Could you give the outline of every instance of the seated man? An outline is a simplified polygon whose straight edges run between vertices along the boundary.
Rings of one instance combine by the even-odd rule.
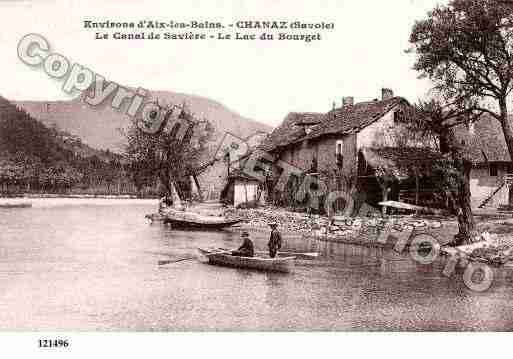
[[[172,198],[168,195],[167,195],[163,197],[162,197],[159,202],[159,207],[158,211],[160,214],[164,214],[173,207],[173,202]]]
[[[253,257],[254,255],[254,247],[253,243],[249,238],[249,233],[245,231],[241,233],[241,237],[243,241],[242,245],[237,249],[239,250],[232,251],[232,255],[236,256],[249,257]]]

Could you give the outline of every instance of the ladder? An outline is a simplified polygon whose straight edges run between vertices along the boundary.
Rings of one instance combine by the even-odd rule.
[[[511,186],[512,183],[513,185],[513,174],[505,174],[502,182],[498,187],[498,188],[493,191],[478,207],[478,208],[482,208],[488,204],[493,197],[505,186]]]

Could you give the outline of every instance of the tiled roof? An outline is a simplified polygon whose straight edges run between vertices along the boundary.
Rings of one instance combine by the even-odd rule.
[[[358,131],[368,126],[383,116],[401,102],[408,103],[404,98],[398,97],[394,97],[386,100],[356,103],[356,104],[335,109],[326,114],[326,119],[309,134],[306,138],[310,139],[319,137],[323,135],[338,133],[348,133]]]
[[[363,148],[362,153],[368,164],[375,169],[379,168],[386,173],[400,179],[407,178],[416,173],[422,175],[429,175],[431,171],[433,163],[444,159],[442,154],[429,148],[411,147],[384,147],[380,148]]]
[[[275,129],[262,143],[259,147],[259,149],[270,152],[279,148],[304,139],[312,139],[325,135],[335,133],[346,133],[360,130],[379,119],[401,102],[408,103],[404,98],[398,97],[394,97],[387,100],[356,103],[356,104],[335,109],[325,114],[319,113],[299,113],[293,112],[288,114],[280,126]],[[304,126],[312,126],[311,132],[307,134],[305,130]]]
[[[479,120],[474,123],[472,133],[466,125],[455,126],[454,133],[461,144],[464,140],[464,147],[465,151],[471,159],[474,164],[490,162],[510,162],[511,160],[499,121],[486,114]],[[510,122],[513,126],[513,121],[511,117]]]
[[[321,123],[325,115],[320,113],[299,113],[293,112],[288,114],[280,126],[274,129],[260,145],[258,148],[265,151],[270,152],[281,146],[285,146],[302,138],[306,135],[303,125],[311,125]]]
[[[441,159],[442,155],[438,152],[430,148],[418,147],[381,147],[379,148],[366,148],[363,150],[374,154],[378,156],[384,160],[393,160],[400,163],[410,165],[417,162],[429,162],[435,160]]]

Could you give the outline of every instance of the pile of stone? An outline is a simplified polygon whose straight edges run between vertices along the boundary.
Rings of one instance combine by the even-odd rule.
[[[228,217],[234,217],[241,218],[246,221],[248,226],[253,227],[267,227],[270,222],[276,222],[281,231],[287,231],[303,233],[311,232],[314,224],[318,222],[319,216],[309,216],[304,213],[298,213],[284,210],[279,208],[267,207],[268,208],[250,209],[235,209],[231,208],[225,211],[224,215]]]
[[[483,232],[477,240],[478,242],[470,245],[457,247],[456,248],[467,255],[470,260],[478,261],[496,265],[501,265],[513,261],[513,247],[511,244],[511,240],[506,241],[495,234],[491,234],[487,232]]]
[[[347,239],[353,242],[352,239],[357,238],[373,240],[377,240],[379,234],[385,226],[392,226],[393,229],[398,231],[411,230],[418,230],[439,228],[443,225],[440,221],[434,220],[421,219],[410,216],[401,216],[384,218],[380,217],[334,217],[330,218],[322,216],[287,211],[281,208],[273,207],[265,207],[267,208],[249,209],[229,209],[225,211],[224,216],[243,218],[249,227],[267,227],[269,222],[277,222],[281,231],[288,231],[306,234],[315,237],[333,239]]]
[[[443,225],[440,221],[434,220],[421,219],[409,216],[397,216],[395,217],[333,217],[329,225],[325,228],[320,228],[320,234],[329,234],[341,236],[348,235],[354,235],[358,233],[366,233],[368,234],[381,232],[387,225],[391,230],[398,231],[409,231],[439,228]]]

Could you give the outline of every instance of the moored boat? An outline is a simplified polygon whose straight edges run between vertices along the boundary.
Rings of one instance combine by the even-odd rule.
[[[28,208],[32,207],[32,203],[29,201],[22,199],[0,199],[0,208]]]
[[[170,225],[175,228],[181,228],[211,230],[221,229],[232,226],[242,221],[241,219],[234,219],[218,216],[203,215],[198,213],[173,210],[170,210],[162,214],[151,214],[145,216],[151,221],[159,221]]]
[[[239,268],[251,269],[265,271],[289,273],[294,267],[295,256],[287,257],[273,258],[258,256],[260,257],[247,257],[233,256],[230,251],[224,251],[208,249],[203,249],[199,248],[199,252],[208,258],[210,264]]]

